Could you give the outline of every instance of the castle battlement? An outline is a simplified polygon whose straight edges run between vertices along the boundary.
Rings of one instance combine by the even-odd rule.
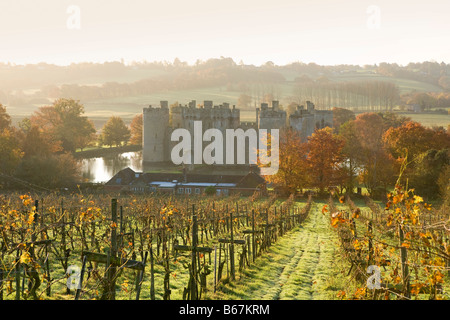
[[[153,107],[152,105],[149,105],[149,107],[143,109],[143,112],[146,113],[169,113],[169,108],[166,106]]]
[[[272,101],[270,108],[268,103],[261,103],[260,108],[256,108],[256,122],[246,121],[240,121],[240,110],[226,102],[215,106],[212,100],[207,100],[197,106],[197,100],[193,100],[184,105],[180,104],[169,107],[168,101],[160,101],[160,106],[156,107],[150,106],[143,109],[143,149],[144,162],[163,162],[170,161],[170,150],[174,143],[171,139],[171,132],[178,128],[193,130],[196,121],[201,121],[203,130],[214,128],[221,130],[241,128],[245,130],[250,129],[280,129],[289,126],[299,131],[306,137],[312,134],[316,128],[332,125],[332,111],[326,110],[316,110],[313,103],[307,100],[307,107],[298,106],[296,111],[287,118],[287,112],[279,108],[279,101]]]
[[[302,106],[298,106],[294,113],[290,114],[289,119],[289,126],[294,129],[300,132],[303,139],[305,139],[309,136],[311,136],[316,129],[321,129],[328,126],[332,128],[333,120],[333,115],[332,111],[328,110],[319,110],[315,109],[315,105],[311,102],[307,101],[307,106],[306,110],[302,104]]]
[[[261,103],[261,108],[257,110],[260,117],[277,118],[286,118],[286,111],[279,109],[279,102],[277,101],[272,101],[272,106],[273,107],[269,108],[268,103]]]

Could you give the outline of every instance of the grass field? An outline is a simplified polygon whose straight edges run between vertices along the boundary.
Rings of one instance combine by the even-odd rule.
[[[439,126],[443,126],[445,129],[449,124],[450,126],[450,114],[444,115],[446,114],[427,114],[407,113],[409,114],[405,114],[405,116],[409,117],[414,121],[416,121],[427,127]]]
[[[252,266],[243,273],[238,281],[220,286],[220,290],[209,298],[214,299],[221,299],[234,300],[238,299],[275,300],[334,300],[338,298],[338,292],[347,288],[351,283],[351,278],[346,276],[344,269],[348,268],[339,253],[337,234],[330,226],[328,218],[322,215],[320,211],[325,202],[319,200],[313,204],[309,216],[303,224],[297,227],[284,236],[269,249],[268,253],[262,257]],[[303,205],[298,202],[298,206]]]
[[[212,100],[216,105],[226,102],[237,106],[239,96],[243,93],[240,91],[228,90],[226,85],[194,89],[162,92],[152,94],[89,100],[79,100],[84,105],[86,114],[96,124],[97,130],[101,128],[106,119],[113,115],[119,116],[129,122],[132,117],[142,112],[142,108],[152,105],[157,106],[163,100],[169,101],[169,105],[177,102],[183,105],[194,99],[200,104],[205,100]],[[401,94],[413,91],[424,92],[441,92],[442,88],[425,82],[389,77],[376,74],[368,70],[359,72],[345,73],[328,76],[329,80],[337,82],[348,81],[361,81],[372,80],[389,81],[398,85]],[[279,100],[281,105],[286,105],[292,101],[296,84],[293,80],[301,75],[291,70],[284,73],[286,82],[264,85],[274,92],[274,98]],[[25,117],[29,117],[41,104],[31,102],[18,105],[7,105],[7,111],[12,116],[14,124]],[[407,114],[415,120],[420,122],[427,126],[440,125],[445,126],[450,123],[450,116],[446,115],[420,114]],[[255,121],[255,111],[253,105],[250,110],[241,110],[241,121]],[[100,85],[104,82],[113,81],[109,79],[90,78],[78,81],[81,84]],[[127,82],[138,79],[131,79],[128,75],[124,75],[123,80],[114,79],[119,82]],[[145,74],[140,75],[145,79]],[[76,99],[78,97],[70,97]]]

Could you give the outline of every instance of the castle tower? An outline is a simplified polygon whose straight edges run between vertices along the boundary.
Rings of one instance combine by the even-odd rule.
[[[257,111],[257,117],[258,129],[280,129],[286,126],[286,111],[280,109],[278,101],[272,101],[272,108],[269,108],[267,103],[261,103],[261,109]]]
[[[304,109],[304,106],[298,106],[295,112],[289,116],[289,126],[294,129],[300,132],[301,136],[304,141],[313,133],[315,128],[314,116],[315,115]]]
[[[170,152],[168,143],[169,115],[169,109],[166,102],[162,100],[160,108],[154,108],[151,106],[143,109],[143,162],[163,162],[169,160]]]
[[[315,105],[311,101],[306,101],[307,105],[306,110],[305,110],[304,106],[297,106],[297,110],[289,116],[289,126],[294,129],[301,133],[302,139],[306,140],[310,136],[313,134],[316,129],[321,129],[325,127],[332,127],[333,123],[333,115],[332,111],[328,110],[321,110],[315,109]]]

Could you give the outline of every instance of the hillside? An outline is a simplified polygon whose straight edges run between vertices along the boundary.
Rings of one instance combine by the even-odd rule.
[[[443,110],[450,107],[448,98],[450,65],[442,63],[428,62],[401,67],[395,64],[381,64],[373,66],[321,66],[314,64],[293,63],[285,66],[277,66],[269,62],[260,66],[236,64],[230,57],[205,61],[192,66],[177,60],[172,63],[138,63],[131,65],[125,65],[119,62],[112,62],[101,64],[88,63],[59,66],[45,64],[18,66],[0,64],[0,103],[6,106],[15,121],[28,116],[41,106],[50,104],[59,97],[78,99],[85,106],[86,115],[99,124],[112,114],[129,119],[150,104],[157,105],[162,100],[167,100],[171,104],[177,102],[184,104],[191,100],[196,100],[200,104],[204,100],[212,100],[218,104],[225,102],[236,105],[243,111],[242,118],[246,120],[253,120],[255,107],[263,101],[279,100],[281,105],[285,107],[291,103],[302,103],[308,99],[314,100],[317,107],[328,109],[335,106],[363,109],[391,109],[408,101],[407,95],[422,93],[445,94],[445,99],[440,105]],[[379,86],[387,86],[387,91]],[[374,88],[363,89],[370,85]]]

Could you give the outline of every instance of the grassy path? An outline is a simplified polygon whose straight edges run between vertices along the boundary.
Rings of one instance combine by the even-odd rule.
[[[309,216],[304,223],[281,238],[261,257],[249,268],[244,271],[240,279],[222,286],[220,290],[214,295],[210,296],[211,299],[276,300],[280,299],[291,300],[325,300],[336,299],[337,292],[346,286],[346,277],[339,271],[342,260],[339,255],[339,251],[336,232],[330,227],[328,219],[321,212],[322,206],[326,203],[318,201],[313,203]]]

